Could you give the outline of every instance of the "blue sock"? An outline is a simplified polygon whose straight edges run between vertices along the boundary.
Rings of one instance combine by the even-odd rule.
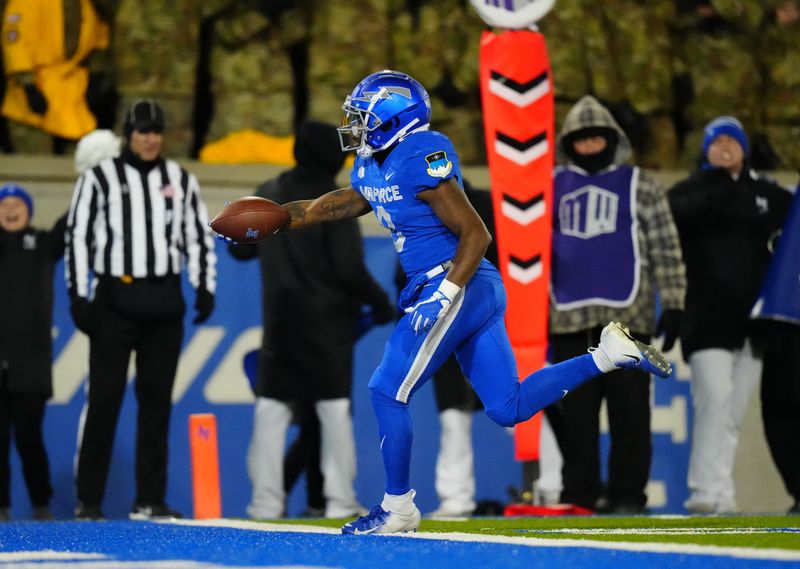
[[[517,422],[525,421],[531,417],[537,412],[563,397],[570,391],[588,380],[598,376],[603,373],[594,362],[591,354],[585,354],[541,369],[528,376],[520,385],[520,395],[518,405],[518,415]]]
[[[413,428],[407,404],[397,401],[372,388],[371,399],[379,427],[379,437],[386,478],[386,494],[401,495],[407,493],[410,489],[410,468]]]

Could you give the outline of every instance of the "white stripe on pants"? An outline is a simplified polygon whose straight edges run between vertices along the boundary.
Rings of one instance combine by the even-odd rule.
[[[692,494],[690,501],[712,505],[717,512],[735,511],[735,490],[733,480],[733,469],[740,427],[754,390],[758,384],[762,367],[762,359],[753,353],[748,340],[742,349],[733,351],[722,349],[707,349],[698,351],[690,356],[689,361],[692,373],[692,395],[694,411],[694,424],[688,476],[688,484]]]

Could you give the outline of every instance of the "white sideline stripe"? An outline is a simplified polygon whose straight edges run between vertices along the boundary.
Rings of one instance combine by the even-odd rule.
[[[41,550],[39,551],[27,551],[5,552],[0,552],[0,562],[13,562],[26,561],[49,560],[73,560],[96,559],[107,559],[107,555],[96,553],[67,552],[51,550]]]
[[[49,550],[39,551],[0,552],[0,563],[6,564],[11,569],[77,569],[136,569],[140,568],[153,569],[226,569],[232,566],[192,560],[156,560],[152,561],[136,560],[115,560],[104,554],[98,553],[66,552]],[[320,566],[300,565],[269,565],[269,569],[320,569]],[[237,569],[262,569],[268,566],[260,565],[258,566],[241,566]]]
[[[11,569],[230,569],[234,566],[226,564],[207,563],[202,561],[180,560],[170,560],[144,561],[140,560],[128,561],[104,559],[84,561],[71,559],[69,560],[56,560],[25,562],[18,563],[14,562],[5,566]],[[238,569],[340,569],[334,566],[306,565],[261,565],[257,566],[235,566]]]
[[[203,520],[181,519],[173,520],[152,520],[151,523],[157,523],[209,527],[222,527],[236,529],[262,531],[274,531],[308,533],[336,534],[341,535],[341,528],[333,528],[317,526],[284,524],[231,519],[213,519]]]
[[[495,536],[461,533],[446,533],[419,532],[404,534],[392,534],[393,537],[403,537],[415,539],[485,543],[499,543],[519,546],[565,548],[570,547],[639,552],[702,555],[725,557],[787,561],[800,561],[800,551],[762,548],[736,547],[688,544],[674,544],[631,542],[610,542],[574,539],[552,539],[525,537]],[[307,533],[340,534],[340,529],[303,525],[280,524],[234,520],[218,519],[216,520],[176,520],[156,523],[171,523],[212,527],[221,527],[262,531]],[[363,537],[353,537],[353,539],[363,539]],[[385,537],[380,535],[372,537]]]
[[[698,535],[721,534],[761,534],[784,533],[800,533],[800,528],[773,528],[751,527],[700,527],[696,528],[589,528],[583,529],[577,528],[541,529],[521,530],[525,533],[534,534],[567,534],[600,535]]]

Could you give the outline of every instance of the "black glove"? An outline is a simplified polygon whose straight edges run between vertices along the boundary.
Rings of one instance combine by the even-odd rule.
[[[674,345],[680,333],[682,316],[682,311],[675,309],[664,309],[656,326],[655,335],[657,337],[664,335],[664,340],[661,350],[665,352],[669,351]]]
[[[34,83],[27,83],[23,85],[30,110],[35,113],[42,115],[46,113],[48,106],[47,100]]]
[[[74,297],[71,303],[70,311],[74,322],[77,328],[82,332],[90,337],[93,327],[92,307],[90,302],[85,297]]]
[[[196,315],[193,321],[194,324],[200,324],[204,322],[209,318],[213,311],[215,306],[215,296],[204,288],[199,288],[196,292],[196,298],[195,305]]]

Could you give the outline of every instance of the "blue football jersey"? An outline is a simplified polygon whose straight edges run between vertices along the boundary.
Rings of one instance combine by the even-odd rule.
[[[410,276],[419,271],[424,271],[454,258],[459,239],[445,226],[427,203],[417,197],[420,192],[433,188],[451,178],[455,178],[459,186],[463,184],[458,157],[450,140],[443,134],[433,131],[421,131],[407,137],[391,151],[382,164],[373,158],[357,157],[350,175],[351,185],[370,203],[379,222],[390,230],[403,270]]]

